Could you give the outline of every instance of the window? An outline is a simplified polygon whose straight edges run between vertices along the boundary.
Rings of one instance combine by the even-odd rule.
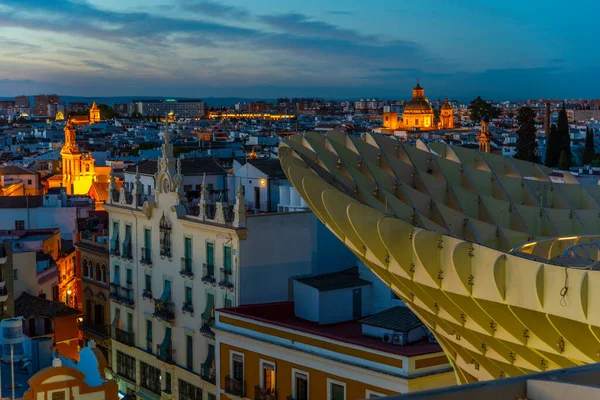
[[[171,373],[167,372],[166,371],[165,388],[165,389],[167,393],[171,393]]]
[[[127,224],[125,227],[125,237],[123,243],[123,252],[122,254],[124,258],[130,259],[132,258],[131,233],[131,225]]]
[[[192,304],[192,288],[190,287],[185,287],[185,304],[191,306]]]
[[[146,332],[147,346],[147,350],[151,352],[152,352],[152,341],[153,329],[152,320],[146,320]]]
[[[88,263],[87,259],[84,259],[82,264],[83,270],[83,275],[84,277],[88,277],[89,270],[88,269]]]
[[[102,273],[101,268],[99,263],[96,264],[95,273],[95,280],[97,281],[101,281],[102,277]]]
[[[129,285],[133,284],[132,283],[132,269],[128,268],[127,267],[126,274],[126,283]]]
[[[61,390],[62,391],[57,391],[52,393],[52,400],[65,400],[66,398],[66,392]]]
[[[227,270],[231,271],[231,255],[232,255],[231,251],[231,247],[227,246],[224,246],[224,268]]]
[[[193,336],[189,335],[186,335],[186,367],[191,370],[193,370]]]
[[[119,222],[114,220],[113,225],[113,230],[111,238],[110,248],[110,252],[113,254],[117,255],[120,253],[119,250]]]
[[[15,223],[15,229],[18,230],[23,230],[25,229],[25,225],[23,220],[16,220]]]
[[[115,264],[113,268],[114,268],[114,270],[113,283],[116,285],[120,285],[120,266]]]
[[[140,384],[143,388],[147,389],[152,392],[159,395],[161,394],[161,374],[159,369],[147,364],[143,362],[140,362],[141,376],[141,380]]]
[[[243,355],[236,353],[232,353],[231,372],[232,378],[241,381],[243,381],[244,373],[244,369],[243,371],[244,364]]]
[[[32,180],[28,179],[30,180],[27,181],[29,186],[30,185],[32,184]]]
[[[213,267],[214,265],[214,244],[211,242],[207,242],[206,245],[206,255],[207,259],[206,262],[209,267]]]
[[[151,275],[147,274],[145,276],[145,286],[144,288],[148,294],[150,294],[152,293],[151,286],[152,279],[151,281]]]
[[[208,396],[208,400],[216,400],[216,395],[212,394],[209,393]]]
[[[136,380],[136,362],[135,358],[128,355],[117,350],[117,374],[133,382],[137,381]]]
[[[275,389],[275,365],[274,363],[261,360],[260,363],[261,367],[260,371],[261,381],[261,388],[271,394]]]
[[[151,261],[151,229],[149,228],[145,228],[144,231],[144,245],[143,252],[142,256],[144,261],[149,262],[147,261]]]
[[[102,272],[102,281],[103,283],[107,283],[107,269],[106,265],[103,264],[101,268]]]
[[[18,271],[17,269],[13,269],[13,280],[18,280]]]
[[[179,400],[202,400],[203,398],[202,390],[199,388],[183,380],[179,379]],[[210,400],[210,394],[209,397]]]
[[[327,400],[346,400],[346,395],[345,393],[346,385],[345,383],[328,379],[328,395]]]
[[[292,369],[292,395],[293,399],[298,400],[308,400],[308,396],[309,392],[308,389],[309,377],[308,373],[294,369]]]

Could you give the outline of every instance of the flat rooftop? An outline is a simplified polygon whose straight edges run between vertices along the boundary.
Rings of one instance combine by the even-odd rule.
[[[441,347],[435,343],[431,343],[426,339],[406,345],[395,345],[386,343],[379,339],[362,335],[362,324],[357,320],[333,324],[321,325],[317,323],[299,318],[294,315],[294,302],[289,302],[274,303],[242,306],[228,309],[218,309],[220,313],[247,318],[281,327],[342,342],[392,354],[409,357],[441,352]]]

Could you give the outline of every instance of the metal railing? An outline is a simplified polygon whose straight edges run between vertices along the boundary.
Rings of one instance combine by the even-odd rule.
[[[99,335],[107,337],[110,337],[110,326],[106,325],[98,324],[92,322],[86,321],[84,321],[82,326],[82,330],[84,330],[93,334]]]
[[[135,346],[135,335],[133,332],[129,332],[122,330],[118,328],[114,328],[114,339],[115,339],[119,342],[129,346]]]
[[[276,400],[276,393],[275,389],[264,389],[259,386],[261,385],[256,385],[255,388],[255,395],[254,399],[257,400]]]
[[[155,301],[155,308],[154,315],[161,319],[169,321],[175,319],[175,308],[173,302],[163,302]]]
[[[172,344],[169,344],[166,349],[162,350],[160,344],[157,344],[156,349],[156,357],[162,361],[172,364],[174,364],[174,355],[175,351],[172,347]]]
[[[233,287],[232,278],[232,272],[231,268],[221,268],[220,271],[221,271],[219,285],[227,288],[231,288]]]
[[[216,374],[213,368],[212,367],[212,362],[210,363],[203,363],[201,366],[201,378],[206,381],[210,383],[215,384],[216,382]]]
[[[241,380],[233,378],[229,376],[225,376],[225,392],[232,395],[240,397],[245,397],[245,391],[246,381]]]
[[[215,268],[214,265],[210,265],[206,263],[203,263],[203,275],[202,280],[215,282],[214,272]]]
[[[151,248],[143,247],[141,249],[141,256],[140,263],[143,264],[148,265],[152,265],[152,259],[151,252]]]
[[[183,276],[192,277],[194,276],[193,271],[193,260],[190,258],[182,257],[181,260],[181,267],[180,274]]]

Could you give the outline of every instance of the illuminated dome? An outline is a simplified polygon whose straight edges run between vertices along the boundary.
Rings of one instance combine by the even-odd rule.
[[[402,115],[402,123],[406,128],[413,129],[434,129],[433,123],[434,117],[433,109],[424,95],[424,90],[418,82],[417,84],[413,89],[413,96],[409,103],[406,105]]]
[[[450,360],[461,383],[494,379],[600,361],[600,185],[581,185],[568,171],[559,176],[544,166],[496,155],[438,143],[407,145],[385,135],[365,134],[361,138],[330,130],[325,136],[314,131],[291,137],[280,145],[279,155],[285,175],[319,219],[416,313],[432,332]]]

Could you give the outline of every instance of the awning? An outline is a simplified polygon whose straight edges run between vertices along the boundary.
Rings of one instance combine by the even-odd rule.
[[[115,265],[114,272],[113,283],[116,285],[120,285],[120,270],[118,266],[119,265]]]
[[[214,316],[214,295],[210,293],[207,294],[207,299],[205,311],[202,314],[202,318],[203,320],[208,321],[212,320]]]
[[[112,237],[110,241],[111,251],[118,248],[117,246],[118,236],[118,232],[114,232]]]
[[[131,231],[130,229],[126,229],[126,232],[125,237],[123,243],[123,252],[125,255],[127,249],[130,247],[131,241]]]
[[[171,345],[171,329],[170,327],[166,327],[164,340],[163,341],[160,346],[160,353],[162,360],[166,359],[167,350],[170,349]]]
[[[165,281],[163,293],[159,299],[157,300],[160,302],[166,302],[170,299],[171,289],[171,282],[169,281]]]
[[[212,346],[208,346],[208,352],[207,357],[204,363],[204,365],[205,365],[212,368],[214,367],[213,364],[215,357],[215,347],[211,345]]]
[[[112,326],[116,328],[119,328],[120,320],[120,310],[119,308],[115,308],[115,318],[113,319]]]

